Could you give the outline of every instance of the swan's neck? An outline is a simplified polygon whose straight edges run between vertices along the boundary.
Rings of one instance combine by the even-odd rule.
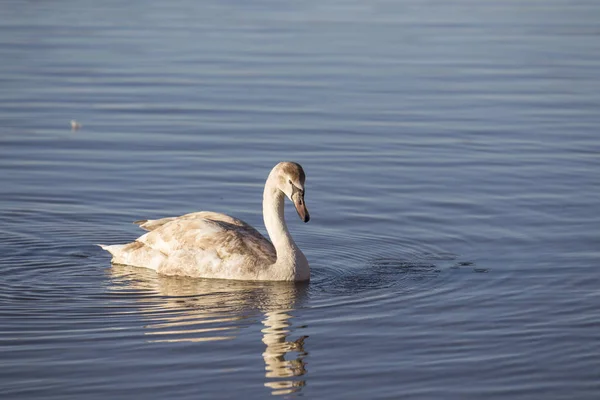
[[[284,217],[284,209],[285,195],[282,191],[278,189],[273,179],[268,179],[265,188],[263,198],[263,216],[266,229],[277,254],[277,260],[273,267],[277,270],[276,274],[282,274],[290,277],[294,280],[307,280],[309,276],[309,267],[306,258],[295,243],[288,230]]]

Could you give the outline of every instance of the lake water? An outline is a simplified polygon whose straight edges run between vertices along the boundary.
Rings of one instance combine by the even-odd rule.
[[[0,389],[2,399],[162,399],[303,397],[325,399],[597,399],[600,385],[600,3],[591,1],[355,1],[132,1],[3,1],[0,22]],[[288,202],[286,213],[291,232],[311,263],[312,279],[309,285],[232,282],[163,277],[143,268],[111,267],[109,255],[94,244],[130,242],[142,232],[130,221],[208,210],[232,214],[264,231],[261,213],[262,188],[269,170],[280,160],[294,160],[305,166],[311,222],[303,225]],[[69,129],[72,118],[83,124],[80,130]]]

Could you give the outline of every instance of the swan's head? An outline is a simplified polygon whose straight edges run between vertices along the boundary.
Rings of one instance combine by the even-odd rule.
[[[305,174],[303,168],[298,164],[294,162],[280,162],[273,170],[277,178],[277,186],[293,203],[302,221],[306,223],[311,219],[304,200],[305,188]]]

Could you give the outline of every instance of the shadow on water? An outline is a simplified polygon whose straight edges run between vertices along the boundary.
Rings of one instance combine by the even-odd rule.
[[[308,336],[301,336],[295,339],[290,338],[294,331],[291,321],[293,311],[302,304],[306,296],[308,285],[283,282],[252,282],[196,279],[158,275],[152,271],[128,266],[114,265],[109,270],[111,281],[111,291],[116,294],[137,296],[139,311],[147,322],[145,326],[148,341],[152,343],[179,342],[209,342],[234,339],[242,334],[243,329],[252,326],[255,315],[262,315],[262,341],[266,347],[262,355],[265,368],[265,386],[271,389],[273,395],[284,395],[300,391],[307,383],[301,377],[307,373],[305,359],[308,353],[305,349],[305,341]]]

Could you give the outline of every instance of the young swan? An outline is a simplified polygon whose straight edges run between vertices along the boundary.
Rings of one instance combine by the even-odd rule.
[[[305,173],[299,164],[292,162],[281,162],[272,169],[266,181],[263,197],[263,220],[272,243],[251,226],[240,220],[224,214],[204,211],[187,214],[182,216],[134,222],[142,228],[150,231],[131,243],[120,245],[99,245],[113,255],[112,263],[150,268],[161,274],[207,278],[273,281],[307,281],[310,277],[310,269],[307,259],[291,237],[284,219],[284,196],[292,201],[302,221],[308,222],[310,218],[304,199],[305,187]]]

